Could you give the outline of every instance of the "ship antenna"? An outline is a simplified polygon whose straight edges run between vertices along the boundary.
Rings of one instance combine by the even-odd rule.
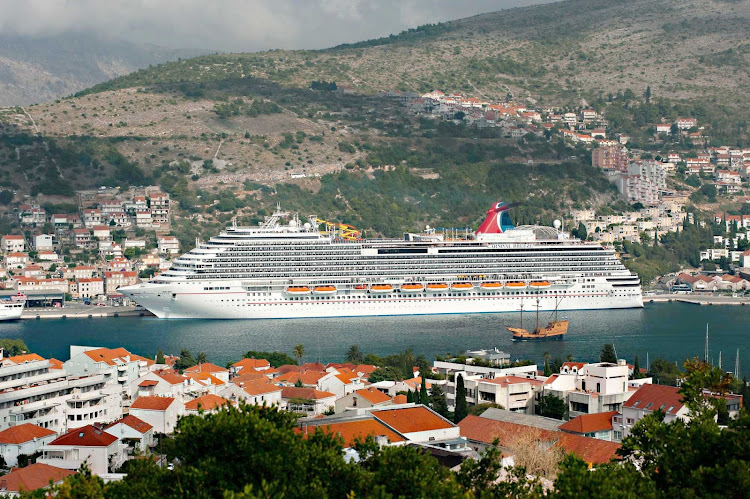
[[[535,331],[538,332],[539,330],[539,310],[541,305],[540,304],[540,300],[541,299],[537,298],[536,309],[536,322]]]
[[[709,347],[709,326],[708,322],[706,326],[705,345],[704,358],[704,362],[708,363]]]
[[[720,350],[719,355],[719,357],[718,366],[720,370],[722,367],[722,351]]]
[[[521,299],[520,310],[520,328],[523,329],[523,299]]]
[[[740,365],[739,348],[737,348],[735,364],[734,375],[735,379],[739,379],[740,371]]]

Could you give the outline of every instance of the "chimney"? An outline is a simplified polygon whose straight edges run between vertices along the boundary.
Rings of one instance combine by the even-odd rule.
[[[0,481],[0,491],[4,491],[7,490],[7,481],[4,479]]]

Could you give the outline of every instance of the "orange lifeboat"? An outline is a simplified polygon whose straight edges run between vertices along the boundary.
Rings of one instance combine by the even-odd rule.
[[[359,291],[366,291],[368,288],[369,287],[365,284],[359,284],[354,286],[354,290]]]
[[[403,292],[408,293],[415,293],[423,291],[424,287],[422,284],[404,284],[400,286],[400,290]]]
[[[310,288],[306,286],[291,286],[286,289],[286,293],[294,296],[309,295],[311,292]]]
[[[525,289],[527,286],[525,282],[521,281],[510,281],[505,283],[505,287],[509,289],[520,290]]]
[[[456,283],[451,284],[451,290],[456,291],[464,291],[464,292],[473,290],[474,289],[474,285],[472,283],[468,282],[460,282]]]
[[[447,290],[449,288],[448,284],[444,283],[431,283],[426,286],[427,291],[430,292],[439,292]]]
[[[335,295],[337,292],[337,288],[332,285],[323,285],[317,286],[313,289],[313,295]]]
[[[533,289],[545,289],[550,287],[551,286],[550,282],[546,281],[532,281],[529,283],[529,287]]]
[[[370,286],[370,294],[390,294],[393,290],[393,286],[386,284],[374,284]]]
[[[486,282],[481,284],[481,288],[483,289],[487,289],[494,290],[502,288],[502,284],[498,282]]]

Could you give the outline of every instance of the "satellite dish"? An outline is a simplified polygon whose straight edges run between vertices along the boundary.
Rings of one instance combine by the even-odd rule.
[[[290,220],[289,225],[291,227],[295,227],[297,226],[297,222],[294,220]]]
[[[311,229],[312,226],[311,225],[309,222],[305,222],[307,223],[304,223],[304,228],[308,230]]]
[[[562,225],[560,220],[556,219],[553,223],[554,228],[558,230],[561,228],[561,224]]]

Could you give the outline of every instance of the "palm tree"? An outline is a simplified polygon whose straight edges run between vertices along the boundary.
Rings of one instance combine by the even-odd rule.
[[[201,352],[197,354],[196,358],[197,362],[199,365],[207,362],[207,357],[205,353]]]
[[[304,346],[301,344],[299,344],[294,347],[293,353],[296,356],[298,360],[298,364],[302,365],[301,364],[302,358],[304,355]]]
[[[349,347],[347,354],[347,361],[353,363],[357,364],[361,364],[363,360],[363,355],[358,345],[354,344]]]

